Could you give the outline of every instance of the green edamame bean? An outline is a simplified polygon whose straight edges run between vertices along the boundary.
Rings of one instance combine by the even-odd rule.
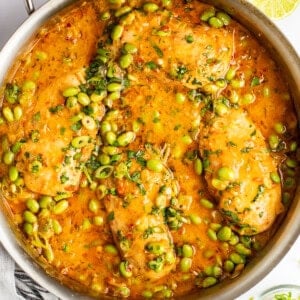
[[[122,7],[117,10],[116,9],[115,16],[118,17],[119,17],[130,12],[132,9],[130,6],[124,6]]]
[[[132,276],[132,272],[130,267],[128,261],[122,261],[119,266],[119,270],[122,276],[126,278],[130,278]]]
[[[53,207],[52,212],[55,214],[61,214],[68,208],[69,204],[67,200],[62,200],[60,201]]]
[[[237,89],[242,88],[245,86],[245,80],[239,79],[232,79],[230,83],[230,84],[232,87]]]
[[[188,145],[192,144],[193,140],[190,135],[183,135],[181,139],[184,144]]]
[[[214,108],[217,115],[219,116],[223,116],[228,113],[229,109],[225,104],[221,103],[217,103]]]
[[[9,178],[12,182],[16,181],[19,177],[19,172],[17,168],[15,166],[11,166],[9,169],[8,175],[9,173]]]
[[[105,21],[109,19],[110,19],[111,16],[109,11],[105,11],[107,12],[103,12],[100,16],[100,19],[103,21]]]
[[[23,114],[23,110],[22,110],[21,106],[18,106],[14,107],[13,113],[15,121],[16,120],[20,120]]]
[[[229,257],[232,262],[236,264],[243,264],[245,263],[245,259],[239,254],[234,252],[235,253],[231,253]]]
[[[203,171],[203,166],[202,162],[200,158],[197,158],[194,163],[194,169],[197,175],[201,175]]]
[[[25,222],[23,226],[23,230],[27,235],[31,236],[33,234],[34,228],[32,224],[27,222],[26,223]]]
[[[81,148],[87,145],[89,141],[90,137],[88,136],[80,136],[73,138],[73,140],[71,141],[71,145],[75,148]]]
[[[125,54],[121,56],[119,60],[119,64],[122,69],[127,69],[133,62],[133,58],[132,54],[128,54],[130,53],[126,54]]]
[[[4,109],[3,107],[2,113],[5,119],[9,122],[13,122],[14,120],[14,116],[12,111],[10,107],[5,107]]]
[[[143,5],[143,9],[145,12],[152,13],[158,10],[159,8],[157,4],[151,2],[147,2],[149,3],[146,3]]]
[[[275,183],[280,183],[281,181],[279,174],[276,172],[271,172],[270,175],[271,180]]]
[[[150,159],[148,160],[146,165],[149,170],[156,172],[160,172],[162,171],[164,167],[162,162],[160,160],[156,159]]]
[[[97,226],[102,226],[104,222],[104,220],[102,216],[95,216],[93,219],[93,224]]]
[[[48,245],[48,247],[44,249],[43,248],[43,253],[44,257],[48,260],[47,261],[51,263],[52,261],[53,263],[54,258],[54,254],[52,249],[50,245]]]
[[[105,154],[100,154],[98,159],[102,166],[103,165],[109,165],[111,160],[109,156]]]
[[[119,83],[113,83],[115,82],[109,84],[107,85],[107,89],[110,93],[111,92],[121,91],[122,87],[123,86]]]
[[[119,148],[112,146],[106,146],[102,147],[103,154],[104,153],[110,155],[115,155],[120,153],[121,152]]]
[[[25,222],[32,224],[37,222],[37,218],[31,211],[27,210],[25,210],[23,214],[23,218]]]
[[[99,210],[99,206],[100,206],[98,201],[95,199],[91,199],[89,202],[89,203],[88,207],[91,212],[95,213]]]
[[[217,239],[217,235],[215,231],[210,228],[209,228],[207,232],[208,237],[213,241],[217,241],[218,237]]]
[[[286,131],[286,128],[282,123],[278,122],[279,123],[275,123],[274,128],[274,130],[277,132],[275,133],[282,134]]]
[[[194,214],[190,214],[189,217],[192,224],[197,225],[201,224],[202,222],[202,218],[198,215]]]
[[[192,265],[192,259],[188,257],[183,257],[180,262],[180,268],[182,272],[188,272],[190,269]]]
[[[77,96],[78,101],[81,105],[86,106],[90,104],[90,99],[88,95],[86,93],[80,92]]]
[[[298,164],[296,160],[289,158],[286,160],[286,165],[290,168],[296,168]]]
[[[242,243],[238,243],[235,247],[236,252],[239,254],[247,256],[251,255],[252,251],[244,246]]]
[[[205,22],[206,22],[211,18],[215,16],[215,9],[212,7],[207,9],[201,14],[200,19]]]
[[[39,204],[35,199],[31,198],[26,201],[26,205],[29,210],[34,213],[37,213],[38,212],[40,208]]]
[[[50,207],[54,202],[53,203],[53,198],[50,196],[42,196],[39,201],[39,206],[44,209],[46,209]]]
[[[30,80],[26,80],[23,84],[22,87],[22,91],[26,91],[24,92],[30,91],[30,92],[36,89],[36,83]]]
[[[268,141],[269,141],[270,148],[273,150],[276,150],[277,146],[278,147],[280,140],[278,136],[274,134],[271,134],[269,137]]]
[[[200,200],[200,204],[204,207],[208,209],[210,209],[214,208],[214,204],[210,201],[207,199],[203,198]]]
[[[176,93],[175,98],[176,102],[181,104],[185,102],[186,98],[186,96],[182,93]]]
[[[143,292],[142,295],[144,298],[149,299],[153,297],[153,293],[151,291],[147,290]]]
[[[222,167],[218,169],[218,178],[221,180],[229,181],[233,181],[235,179],[235,175],[233,170],[231,168],[227,167]]]
[[[217,279],[214,277],[207,277],[203,280],[202,285],[202,287],[205,288],[215,285],[217,283]]]
[[[67,98],[69,97],[76,96],[80,91],[81,90],[77,87],[69,87],[63,91],[63,96]]]
[[[222,20],[216,17],[211,17],[208,21],[209,25],[214,28],[220,28],[224,26],[224,24]]]
[[[117,255],[118,254],[118,250],[117,249],[114,245],[110,244],[109,244],[105,246],[104,249],[105,252],[113,255]]]
[[[115,41],[121,38],[122,35],[124,30],[124,27],[120,25],[115,25],[112,30],[111,33],[111,37],[113,41]]]
[[[185,244],[182,247],[182,251],[183,257],[185,257],[189,258],[193,256],[194,250],[193,252],[193,247],[191,245]]]
[[[229,241],[231,237],[232,232],[231,228],[227,226],[223,226],[217,233],[217,238],[221,241]]]
[[[8,165],[12,164],[14,160],[14,156],[15,156],[13,152],[11,151],[6,151],[3,156],[3,162],[7,165]]]
[[[232,68],[229,68],[229,69],[226,74],[225,77],[225,78],[227,81],[231,81],[235,76],[236,74],[236,70]]]
[[[226,260],[224,263],[224,267],[225,271],[230,272],[232,272],[234,269],[234,263],[230,260]]]
[[[225,26],[226,24],[226,26],[230,24],[231,20],[231,17],[227,14],[224,12],[218,12],[216,15],[216,17],[222,21]]]
[[[211,182],[212,186],[216,189],[220,191],[225,190],[227,186],[227,183],[217,178],[213,178]]]
[[[135,54],[138,50],[138,48],[133,44],[129,43],[125,43],[123,47],[123,50],[125,54]]]
[[[118,145],[123,147],[129,145],[134,140],[136,135],[135,134],[135,133],[131,131],[127,131],[129,132],[126,132],[118,136],[117,141]]]
[[[57,220],[53,219],[52,222],[52,226],[53,230],[56,235],[59,235],[62,231],[63,230],[61,225],[60,224]]]
[[[105,138],[106,142],[110,145],[112,145],[116,142],[117,138],[116,134],[114,132],[110,131],[106,133]]]

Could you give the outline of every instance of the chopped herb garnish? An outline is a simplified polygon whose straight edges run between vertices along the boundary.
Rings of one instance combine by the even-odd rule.
[[[108,216],[108,221],[110,221],[114,220],[115,216],[114,215],[114,211],[113,211],[109,213]]]
[[[65,173],[60,176],[60,181],[62,184],[66,183],[69,179],[68,175],[67,177]]]
[[[191,35],[186,35],[185,38],[186,42],[189,43],[193,43],[194,41],[194,37]]]
[[[38,112],[34,114],[32,118],[33,123],[34,122],[38,122],[40,120],[41,116],[40,112]]]
[[[251,87],[253,87],[258,85],[262,82],[260,82],[260,78],[256,76],[255,75],[252,79],[251,83]]]
[[[157,55],[161,58],[163,57],[163,53],[161,49],[156,45],[152,45],[153,49],[156,51]]]
[[[157,64],[155,62],[151,61],[148,62],[144,65],[147,65],[145,66],[152,70],[154,70],[158,68]]]

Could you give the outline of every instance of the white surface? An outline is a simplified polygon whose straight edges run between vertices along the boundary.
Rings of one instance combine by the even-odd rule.
[[[296,242],[284,258],[261,282],[238,298],[237,300],[247,300],[258,295],[265,290],[275,285],[288,284],[295,284],[300,285],[300,236]],[[24,6],[23,0],[0,0],[0,49],[17,28],[25,19],[27,15]],[[295,48],[300,56],[300,4],[295,12],[286,18],[275,22],[279,28],[283,31]],[[38,7],[47,1],[45,0],[34,0],[36,7]]]

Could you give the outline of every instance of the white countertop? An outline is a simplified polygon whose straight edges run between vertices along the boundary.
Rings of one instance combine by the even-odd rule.
[[[262,281],[239,297],[238,300],[247,300],[258,295],[265,290],[276,285],[289,284],[295,284],[300,286],[300,236],[290,250],[282,260]],[[0,49],[20,24],[26,19],[27,15],[23,4],[23,0],[0,0]],[[277,26],[281,29],[293,45],[300,56],[300,5],[298,5],[297,9],[289,16],[281,20],[275,22]],[[48,0],[34,0],[36,7],[38,7]]]

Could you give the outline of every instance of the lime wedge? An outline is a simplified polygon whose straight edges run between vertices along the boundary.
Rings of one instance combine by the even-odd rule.
[[[249,2],[256,6],[259,9],[265,14],[269,17],[273,19],[281,19],[285,17],[295,10],[297,6],[300,2],[300,0],[249,0]]]

